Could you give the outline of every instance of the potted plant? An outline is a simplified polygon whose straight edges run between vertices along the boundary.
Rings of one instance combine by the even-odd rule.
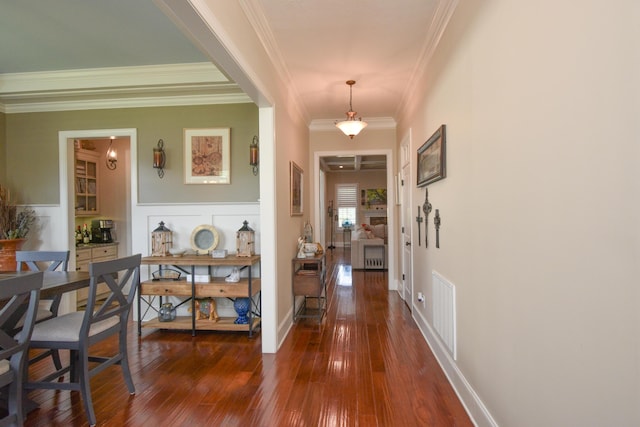
[[[26,239],[30,230],[36,221],[36,216],[35,212],[32,208],[28,207],[19,210],[15,203],[11,199],[10,191],[5,187],[0,184],[0,271],[16,271],[16,265],[15,252],[21,248]]]

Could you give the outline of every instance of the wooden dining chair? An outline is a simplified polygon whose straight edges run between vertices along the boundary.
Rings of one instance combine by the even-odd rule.
[[[61,315],[35,325],[30,347],[40,349],[68,350],[70,354],[68,365],[45,377],[36,381],[25,383],[25,389],[50,389],[80,391],[89,423],[95,425],[96,419],[93,407],[89,379],[111,365],[120,364],[125,382],[131,395],[135,390],[128,363],[127,348],[127,324],[133,300],[139,281],[141,254],[107,261],[89,263],[90,284],[86,310]],[[114,336],[118,337],[117,353],[108,357],[90,355],[90,347],[98,342]],[[106,300],[98,301],[98,286],[102,281],[110,288]],[[69,372],[69,381],[64,383],[57,380]]]
[[[21,271],[26,266],[29,271],[67,271],[70,254],[70,251],[16,251],[17,271]],[[36,323],[50,319],[57,316],[62,296],[62,293],[51,299],[42,299],[38,307]],[[56,369],[61,369],[61,364],[58,351],[53,350],[49,350],[40,353],[29,360],[30,365],[51,355]]]
[[[37,272],[0,280],[0,299],[4,304],[0,310],[0,387],[6,390],[7,406],[7,415],[0,420],[0,426],[22,426],[24,418],[23,403],[23,381],[26,376],[28,348],[36,316],[40,290],[43,282],[43,272]],[[21,327],[17,324],[22,321]]]

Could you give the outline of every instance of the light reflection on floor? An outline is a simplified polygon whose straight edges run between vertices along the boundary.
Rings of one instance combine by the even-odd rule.
[[[339,265],[336,280],[336,286],[345,286],[352,287],[352,269],[351,265]]]

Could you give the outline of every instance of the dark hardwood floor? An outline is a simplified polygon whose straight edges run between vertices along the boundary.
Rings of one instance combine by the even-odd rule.
[[[472,426],[470,420],[411,317],[409,310],[396,292],[387,292],[387,273],[380,271],[351,271],[347,254],[339,248],[328,252],[328,313],[320,326],[316,320],[304,319],[296,323],[277,354],[262,354],[260,333],[251,339],[244,333],[199,332],[195,338],[188,332],[143,330],[143,337],[139,340],[134,323],[130,324],[129,355],[136,391],[132,397],[128,394],[119,367],[112,367],[92,379],[92,393],[99,426],[442,426]],[[40,406],[28,415],[24,426],[85,426],[87,422],[78,392],[37,390],[28,395]],[[49,359],[32,366],[32,377],[51,368]],[[108,351],[107,346],[95,348],[96,353]]]

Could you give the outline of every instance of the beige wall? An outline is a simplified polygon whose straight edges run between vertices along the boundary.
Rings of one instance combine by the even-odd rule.
[[[261,176],[261,180],[269,180],[268,189],[273,188],[273,195],[268,191],[261,191],[261,205],[268,206],[275,201],[273,212],[268,212],[268,217],[261,215],[263,235],[262,246],[263,250],[261,272],[262,276],[263,328],[262,335],[263,343],[271,340],[272,328],[277,328],[278,342],[284,339],[291,323],[291,260],[296,254],[297,237],[301,234],[305,216],[289,217],[289,161],[295,161],[305,172],[304,194],[309,194],[310,184],[309,149],[308,145],[309,135],[307,122],[301,111],[297,110],[298,102],[295,92],[288,89],[288,81],[283,80],[260,39],[256,35],[243,10],[242,2],[231,2],[224,0],[206,0],[195,5],[199,14],[216,34],[214,41],[193,25],[188,25],[189,31],[193,31],[203,50],[215,56],[216,62],[264,110],[260,112],[261,143],[261,171],[269,171]],[[309,200],[304,198],[304,212],[310,212]],[[262,345],[265,351],[275,351],[275,347]],[[183,7],[177,2],[169,2],[177,9]],[[218,42],[224,45],[224,49],[219,49]],[[261,181],[262,189],[266,185]]]
[[[297,252],[297,238],[303,234],[304,221],[309,218],[310,206],[309,197],[305,196],[310,194],[312,178],[312,168],[308,160],[307,129],[291,126],[287,117],[278,117],[279,136],[276,143],[276,181],[277,203],[277,240],[279,256],[278,261],[279,292],[278,307],[278,317],[282,322],[290,314],[292,307],[291,284],[291,259],[295,257]],[[303,216],[290,216],[290,168],[290,160],[294,162],[303,169]]]
[[[442,215],[441,249],[430,248],[413,260],[415,294],[419,291],[431,296],[431,271],[437,271],[457,285],[458,354],[457,367],[500,426],[640,426],[640,320],[639,313],[639,172],[640,62],[640,7],[637,2],[576,2],[492,0],[483,2],[460,2],[428,72],[416,90],[409,116],[404,116],[397,131],[402,138],[411,128],[413,151],[442,123],[447,124],[447,178],[429,186],[430,200]],[[432,321],[431,301],[415,315]],[[424,192],[413,188],[413,200],[421,200]]]
[[[6,182],[6,122],[6,118],[5,114],[0,112],[0,183]]]
[[[12,188],[29,190],[19,192],[24,203],[36,204],[54,204],[59,202],[58,132],[74,130],[136,128],[138,133],[138,144],[139,202],[146,203],[241,201],[256,201],[259,197],[259,178],[253,175],[248,164],[248,148],[254,135],[258,134],[258,108],[253,104],[230,104],[222,105],[138,108],[10,114],[6,115],[7,155],[7,181]],[[231,127],[231,185],[185,185],[183,171],[183,128]],[[152,151],[159,139],[163,139],[167,158],[164,178],[160,180],[152,166]]]

